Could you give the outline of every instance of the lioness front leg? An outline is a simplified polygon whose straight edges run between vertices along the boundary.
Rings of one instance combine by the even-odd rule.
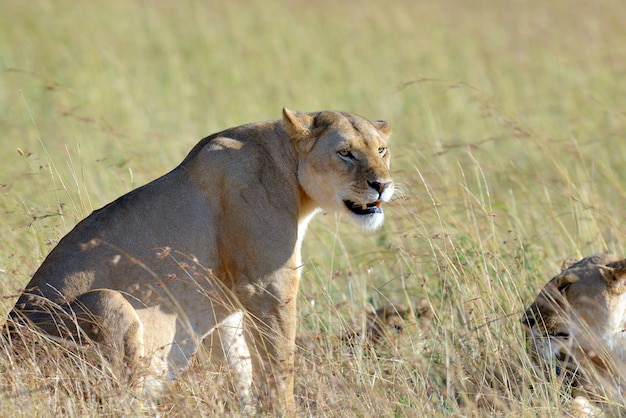
[[[225,318],[220,324],[216,326],[219,336],[224,355],[227,361],[229,370],[234,381],[233,384],[238,394],[242,413],[245,415],[254,415],[255,411],[255,407],[252,400],[251,388],[252,382],[252,368],[250,352],[245,338],[244,329],[244,313],[239,310]]]
[[[295,403],[293,395],[294,379],[294,366],[296,319],[296,303],[298,284],[298,278],[296,272],[291,271],[281,274],[264,287],[257,284],[243,283],[235,288],[235,292],[243,306],[247,309],[254,321],[251,331],[257,356],[252,356],[257,380],[261,378],[261,389],[269,402],[270,407],[281,411],[287,416],[295,416]]]

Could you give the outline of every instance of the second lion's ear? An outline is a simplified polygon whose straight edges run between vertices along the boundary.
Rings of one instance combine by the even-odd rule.
[[[579,277],[574,274],[569,274],[565,273],[567,274],[562,274],[558,275],[551,281],[558,291],[559,293],[563,294],[571,284],[578,281]]]
[[[605,266],[600,266],[600,273],[608,288],[612,291],[618,294],[622,294],[626,292],[626,258],[618,261],[610,263]]]
[[[573,258],[569,258],[565,260],[564,260],[561,266],[561,271],[567,270],[568,269],[572,266],[579,261]]]
[[[305,139],[311,136],[312,127],[313,129],[314,118],[308,114],[290,110],[284,106],[283,111],[283,121],[288,132],[292,139],[296,140]]]
[[[389,140],[392,133],[392,129],[390,124],[386,121],[382,120],[376,120],[371,122],[385,140]]]

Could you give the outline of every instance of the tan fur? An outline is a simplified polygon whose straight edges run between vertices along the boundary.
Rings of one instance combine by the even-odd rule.
[[[423,330],[427,328],[432,317],[433,313],[430,305],[427,300],[422,300],[414,306],[400,303],[389,303],[377,309],[369,305],[366,307],[365,340],[366,344],[376,344],[380,342],[385,342],[396,343],[396,337],[402,334],[408,325],[415,325],[417,321]],[[351,345],[361,336],[361,332],[356,329],[352,329],[343,335],[342,339]]]
[[[606,389],[618,387],[622,379],[626,377],[626,261],[610,254],[596,254],[576,262],[569,260],[564,263],[562,272],[549,281],[526,312],[523,319],[533,353],[540,362],[555,364],[563,375],[570,375],[579,391],[594,391],[593,386],[600,385]]]
[[[387,122],[367,120],[353,114],[338,112],[301,113],[283,109],[283,119],[240,126],[209,136],[198,143],[179,166],[167,174],[123,196],[87,217],[63,238],[38,269],[10,315],[13,330],[31,322],[49,332],[66,327],[72,335],[72,321],[67,314],[79,302],[105,336],[100,341],[121,345],[126,360],[136,361],[141,356],[149,366],[144,389],[154,391],[185,369],[202,339],[241,306],[253,325],[248,327],[256,377],[267,380],[271,405],[289,414],[294,414],[293,383],[297,292],[301,268],[300,247],[308,222],[319,208],[349,215],[367,230],[379,227],[384,219],[380,205],[390,199],[394,189],[389,170],[390,155],[386,144],[391,132]],[[238,335],[236,330],[224,339]]]
[[[415,315],[412,307],[404,304],[396,304],[390,303],[375,310],[370,310],[367,315],[366,331],[369,341],[375,343],[386,338],[393,341],[395,334],[402,334],[406,325],[415,323]]]

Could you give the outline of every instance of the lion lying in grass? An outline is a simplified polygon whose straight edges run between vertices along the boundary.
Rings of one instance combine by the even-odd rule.
[[[354,327],[342,335],[342,339],[352,346],[361,336],[363,330],[364,342],[368,345],[375,345],[381,342],[395,343],[397,336],[403,334],[406,327],[418,323],[422,329],[426,329],[433,315],[431,307],[427,300],[423,299],[414,306],[401,303],[388,303],[379,308],[375,309],[370,305],[366,305],[366,320],[364,330],[356,329],[359,327]]]
[[[11,334],[31,325],[52,335],[80,342],[84,339],[98,341],[112,363],[147,369],[143,383],[144,393],[154,393],[184,370],[205,336],[217,329],[228,361],[240,369],[235,378],[244,404],[251,403],[248,364],[252,362],[261,398],[269,403],[265,406],[290,415],[296,413],[293,392],[297,294],[302,263],[299,251],[308,223],[319,208],[348,215],[365,229],[377,229],[384,220],[382,205],[390,200],[395,188],[389,171],[390,153],[386,145],[392,131],[385,121],[370,121],[350,113],[327,111],[306,114],[283,109],[283,119],[240,126],[209,136],[198,143],[179,166],[167,174],[123,196],[87,217],[62,239],[43,262],[10,313],[6,330]],[[249,320],[247,344],[243,341],[243,311]]]
[[[526,312],[523,319],[533,356],[541,363],[556,366],[558,372],[574,386],[576,394],[594,398],[601,397],[601,390],[619,396],[626,377],[626,260],[610,254],[596,254],[576,262],[569,260],[564,263],[561,273],[549,281]]]

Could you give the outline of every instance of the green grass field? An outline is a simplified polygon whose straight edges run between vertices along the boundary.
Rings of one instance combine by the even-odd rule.
[[[377,233],[362,233],[346,219],[328,213],[313,220],[302,251],[305,264],[301,289],[295,398],[302,416],[420,417],[425,416],[556,416],[571,411],[567,388],[541,380],[533,373],[519,324],[520,314],[565,259],[605,251],[626,255],[626,24],[626,3],[621,0],[489,1],[432,0],[364,1],[138,1],[0,0],[0,192],[0,289],[4,296],[1,315],[11,308],[16,295],[58,240],[91,211],[175,167],[198,140],[218,130],[248,122],[280,118],[282,106],[301,111],[339,109],[390,122],[394,126],[392,168],[399,190],[386,210],[387,222]],[[104,375],[95,376],[79,361],[49,357],[47,367],[58,367],[59,373],[46,373],[34,365],[16,365],[8,352],[0,357],[0,416],[154,415],[169,416],[211,416],[235,409],[223,380],[200,361],[170,389],[159,405],[143,409],[124,403],[124,396],[103,396],[111,391],[124,391]],[[348,353],[339,336],[364,322],[363,307],[407,300],[428,302],[434,314],[429,322],[410,327],[395,343],[367,352]],[[619,416],[626,405],[622,399],[608,399],[607,412]]]

